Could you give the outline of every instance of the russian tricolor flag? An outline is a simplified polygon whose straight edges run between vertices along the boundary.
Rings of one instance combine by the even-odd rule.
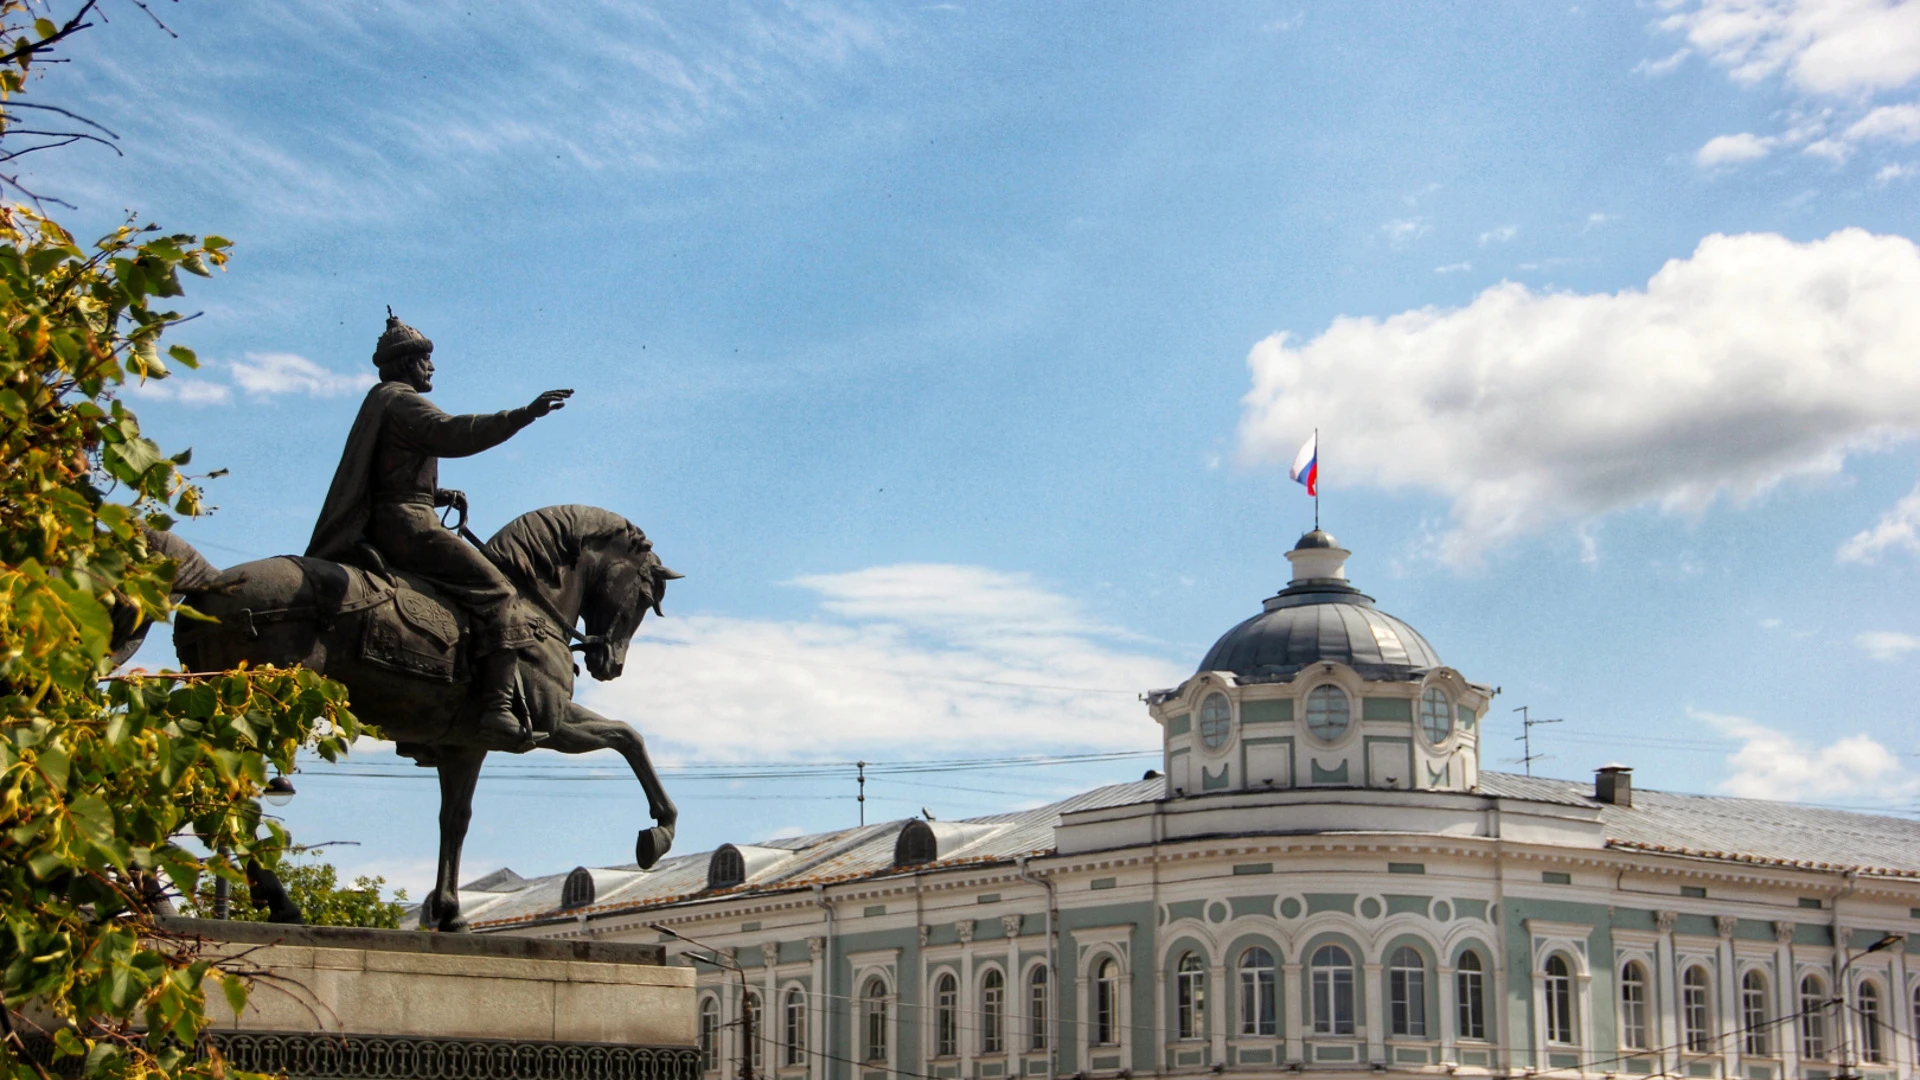
[[[1306,487],[1308,494],[1317,497],[1317,430],[1302,447],[1297,454],[1290,471],[1290,478]]]

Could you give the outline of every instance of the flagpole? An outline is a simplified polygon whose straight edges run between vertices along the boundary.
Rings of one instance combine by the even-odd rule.
[[[1320,486],[1317,481],[1317,459],[1319,455],[1318,436],[1317,426],[1314,430],[1315,456],[1315,480],[1314,491],[1315,531],[1320,530],[1320,498],[1319,494]]]

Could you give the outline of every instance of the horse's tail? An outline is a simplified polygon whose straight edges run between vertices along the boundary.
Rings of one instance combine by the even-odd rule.
[[[171,597],[177,602],[209,587],[220,577],[220,571],[188,542],[174,533],[141,527],[149,550],[176,563]],[[132,605],[116,604],[112,611],[113,634],[110,640],[112,667],[117,668],[128,662],[141,646],[151,628],[150,621],[138,619]]]

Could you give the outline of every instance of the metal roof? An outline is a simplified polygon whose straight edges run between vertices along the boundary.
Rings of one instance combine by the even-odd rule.
[[[1154,778],[1097,788],[1045,806],[951,823],[969,825],[959,845],[932,862],[895,868],[894,843],[909,818],[820,834],[764,840],[753,846],[791,851],[792,857],[773,860],[737,887],[707,890],[708,852],[671,856],[646,873],[631,864],[592,872],[597,892],[591,905],[562,910],[560,894],[568,872],[528,880],[500,870],[461,888],[461,908],[477,929],[495,929],[558,918],[652,908],[695,899],[798,889],[829,883],[983,863],[1007,862],[1021,855],[1044,855],[1054,850],[1054,829],[1064,813],[1159,800],[1164,794],[1164,779]],[[1770,801],[1634,790],[1630,808],[1596,802],[1590,783],[1489,772],[1480,774],[1480,795],[1598,809],[1608,845],[1616,849],[1776,866],[1920,878],[1920,821]]]
[[[1373,599],[1339,580],[1315,579],[1297,583],[1264,602],[1264,610],[1225,633],[1208,652],[1197,670],[1230,672],[1247,680],[1288,679],[1315,661],[1332,660],[1347,664],[1368,680],[1397,680],[1409,678],[1443,663],[1431,645],[1407,623],[1375,608]]]

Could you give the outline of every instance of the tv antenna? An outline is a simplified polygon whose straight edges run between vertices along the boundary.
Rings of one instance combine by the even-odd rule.
[[[1528,706],[1522,706],[1512,710],[1522,714],[1523,733],[1514,740],[1523,742],[1523,757],[1516,759],[1507,759],[1511,762],[1523,764],[1526,776],[1531,777],[1531,766],[1534,761],[1551,759],[1553,755],[1546,754],[1534,755],[1531,750],[1530,736],[1533,726],[1562,723],[1562,718],[1547,719],[1531,718]]]

